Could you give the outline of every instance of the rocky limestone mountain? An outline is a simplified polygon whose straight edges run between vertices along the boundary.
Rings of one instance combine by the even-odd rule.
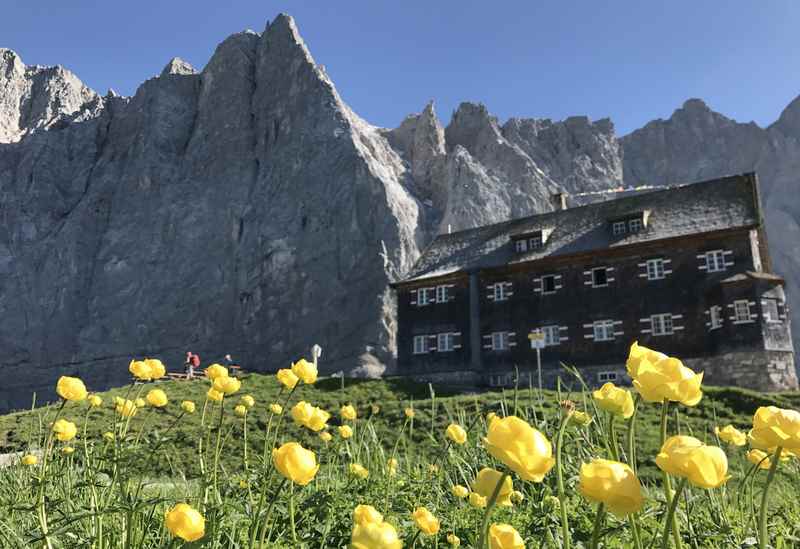
[[[223,41],[201,72],[176,57],[130,97],[95,94],[64,68],[26,67],[12,50],[0,50],[0,365],[8,376],[0,394],[0,409],[28,405],[33,391],[46,400],[59,374],[78,374],[94,389],[126,382],[129,357],[158,356],[175,371],[189,349],[209,362],[231,352],[247,369],[268,371],[283,367],[317,343],[323,346],[323,370],[375,376],[393,367],[395,314],[389,282],[402,276],[437,232],[460,229],[551,209],[550,194],[564,190],[574,194],[638,183],[667,184],[756,169],[762,180],[773,254],[778,271],[788,276],[791,299],[800,300],[798,256],[800,200],[795,198],[800,165],[800,100],[796,100],[771,128],[735,123],[691,99],[667,121],[656,121],[619,140],[610,121],[575,117],[562,121],[514,118],[501,125],[482,104],[462,103],[444,128],[431,103],[393,129],[374,127],[357,116],[342,100],[324,70],[313,61],[291,17],[280,15],[260,33],[242,32]]]

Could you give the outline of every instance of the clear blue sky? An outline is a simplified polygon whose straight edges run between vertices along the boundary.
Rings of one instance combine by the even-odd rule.
[[[258,31],[280,11],[293,15],[316,60],[325,65],[344,99],[362,116],[375,125],[396,126],[407,113],[417,112],[432,98],[444,123],[461,100],[481,101],[503,121],[510,116],[562,118],[583,113],[593,118],[612,117],[621,136],[656,117],[666,118],[689,97],[702,97],[713,109],[738,120],[770,124],[793,98],[800,94],[800,2],[789,0],[554,1],[388,0],[340,1],[173,0],[124,2],[85,0],[4,0],[0,20],[0,46],[15,49],[27,64],[63,64],[101,94],[110,87],[130,96],[141,81],[158,73],[170,58],[177,55],[202,69],[218,43],[230,34],[248,28]]]

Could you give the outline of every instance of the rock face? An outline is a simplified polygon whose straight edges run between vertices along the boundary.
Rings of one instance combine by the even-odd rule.
[[[0,50],[0,361],[6,381],[0,391],[0,410],[28,405],[33,391],[48,399],[59,374],[79,374],[95,389],[127,381],[127,362],[134,356],[157,356],[177,371],[187,350],[198,352],[206,363],[230,353],[248,369],[266,371],[281,368],[319,342],[325,372],[343,370],[362,375],[378,375],[392,367],[395,354],[393,298],[387,284],[405,273],[435,234],[551,209],[550,194],[562,190],[575,194],[640,183],[672,183],[755,169],[760,172],[776,269],[789,279],[790,300],[800,301],[800,199],[796,199],[800,169],[800,100],[796,100],[768,129],[729,120],[692,99],[668,121],[656,121],[619,140],[610,121],[573,117],[562,122],[513,118],[501,126],[483,105],[462,103],[445,129],[430,104],[394,129],[375,128],[345,106],[324,70],[315,64],[290,17],[281,15],[261,33],[245,32],[226,38],[200,73],[176,57],[156,77],[143,83],[133,97],[99,96],[64,68],[27,67],[11,50]]]

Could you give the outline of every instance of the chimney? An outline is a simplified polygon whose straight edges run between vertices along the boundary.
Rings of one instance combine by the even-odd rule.
[[[556,211],[560,210],[564,210],[568,209],[567,202],[568,197],[568,193],[564,192],[558,192],[550,195],[550,200],[551,204]]]

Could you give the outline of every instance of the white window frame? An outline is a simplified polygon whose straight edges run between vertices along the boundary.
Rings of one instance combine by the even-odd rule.
[[[710,320],[710,329],[712,330],[721,328],[723,324],[722,307],[718,305],[712,305],[709,310]]]
[[[618,236],[627,233],[627,225],[625,221],[617,221],[612,223],[612,235]]]
[[[434,288],[421,288],[417,290],[417,306],[424,306],[429,304],[434,303],[435,295],[433,299],[429,297],[429,292]]]
[[[666,278],[665,271],[665,264],[663,258],[654,258],[646,261],[646,265],[647,277],[648,280],[658,280]]]
[[[544,334],[545,346],[558,346],[560,343],[560,326],[556,325],[547,325],[541,327],[539,331]]]
[[[509,299],[506,289],[506,283],[502,282],[498,282],[493,285],[493,293],[495,302],[500,301],[504,301]]]
[[[620,375],[615,371],[599,371],[597,375],[598,382],[602,383],[607,382],[614,382],[618,380]]]
[[[540,280],[541,293],[544,295],[548,295],[553,294],[557,292],[557,282],[556,275],[543,275]],[[553,288],[550,292],[546,290],[546,286],[545,279],[551,279],[553,283]]]
[[[506,351],[510,349],[509,343],[510,341],[509,332],[502,331],[500,332],[491,332],[491,349],[495,351]]]
[[[706,271],[710,273],[713,272],[721,272],[726,270],[724,254],[724,250],[720,249],[718,250],[713,250],[705,252],[705,259]]]
[[[454,349],[454,334],[449,332],[447,333],[443,333],[437,334],[437,352],[452,352]]]
[[[448,301],[449,295],[448,297],[449,290],[447,285],[440,285],[435,287],[435,303],[444,303]]]
[[[763,298],[761,302],[762,312],[762,316],[767,323],[782,323],[779,314],[779,309],[778,300],[774,298]]]
[[[592,325],[593,331],[594,341],[612,341],[615,339],[614,330],[614,321],[609,319],[601,320],[594,321]]]
[[[424,354],[428,353],[428,335],[415,335],[413,341],[413,354],[415,355]]]
[[[544,246],[544,241],[543,236],[536,236],[528,238],[528,247],[532,250],[536,249],[540,249]]]
[[[515,241],[515,248],[517,252],[523,252],[527,251],[528,248],[526,239],[520,239]]]
[[[603,287],[607,287],[609,284],[609,269],[606,267],[597,267],[592,269],[591,270],[591,284],[593,288]],[[597,271],[605,271],[605,284],[596,284],[595,275]]]
[[[637,233],[641,231],[644,227],[642,219],[637,218],[633,218],[628,221],[628,231],[631,233]]]
[[[654,336],[659,336],[674,335],[674,330],[673,319],[671,313],[659,314],[651,315],[651,334]]]
[[[750,309],[750,302],[746,299],[744,300],[738,300],[734,301],[734,323],[747,323],[753,321],[752,313]]]

